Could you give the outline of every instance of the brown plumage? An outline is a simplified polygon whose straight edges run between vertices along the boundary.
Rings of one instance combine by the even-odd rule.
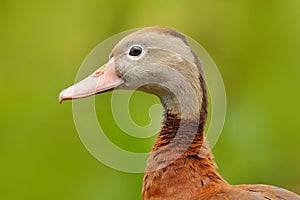
[[[227,183],[218,172],[212,153],[207,143],[204,135],[207,116],[207,98],[204,78],[198,57],[189,46],[184,36],[176,31],[162,27],[149,27],[131,34],[120,41],[112,51],[108,64],[101,68],[81,82],[64,90],[60,95],[60,102],[67,99],[76,99],[115,89],[138,89],[158,96],[165,110],[163,125],[158,135],[149,157],[143,183],[143,200],[221,200],[225,199],[236,200],[240,199],[285,200],[300,200],[297,194],[277,187],[264,185],[240,185],[234,186]]]
[[[269,200],[300,199],[300,197],[296,194],[281,188],[261,184],[253,185],[240,185],[234,186],[227,183],[220,175],[217,171],[217,167],[213,159],[213,156],[206,142],[203,133],[203,126],[199,125],[197,134],[189,148],[185,151],[179,147],[186,141],[189,142],[189,128],[200,124],[193,120],[183,120],[186,122],[181,123],[181,128],[183,125],[183,134],[188,138],[182,138],[176,143],[177,145],[165,151],[166,147],[172,140],[177,131],[180,119],[172,114],[167,114],[164,124],[153,147],[151,156],[148,161],[147,171],[144,177],[143,188],[143,199],[164,200],[180,199],[195,200],[222,200],[226,199],[231,200],[237,200],[241,199],[250,200],[255,199]],[[181,156],[168,166],[158,170],[152,171],[152,167],[156,168],[174,157],[178,152]]]

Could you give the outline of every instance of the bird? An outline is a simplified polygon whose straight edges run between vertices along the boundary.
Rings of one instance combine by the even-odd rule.
[[[66,100],[80,99],[116,89],[129,90],[138,90],[155,95],[159,98],[163,108],[163,118],[161,128],[154,143],[148,158],[142,185],[142,200],[149,200],[235,200],[239,199],[256,200],[300,200],[300,195],[279,187],[260,184],[252,184],[230,185],[218,172],[214,157],[205,137],[205,130],[208,112],[208,97],[204,75],[199,57],[190,46],[185,35],[175,30],[162,26],[152,26],[143,28],[128,35],[119,41],[112,50],[109,56],[109,61],[86,78],[62,91],[59,95],[59,102],[61,103]]]

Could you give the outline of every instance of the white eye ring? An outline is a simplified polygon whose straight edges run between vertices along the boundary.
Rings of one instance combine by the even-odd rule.
[[[139,59],[143,56],[145,51],[144,48],[140,45],[134,44],[136,45],[132,45],[128,50],[127,55],[130,59],[134,60],[138,60]]]

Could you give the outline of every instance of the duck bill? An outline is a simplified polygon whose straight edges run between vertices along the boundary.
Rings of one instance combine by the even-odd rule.
[[[59,102],[61,103],[66,100],[78,99],[87,97],[92,96],[96,94],[114,89],[124,83],[123,79],[118,76],[115,70],[114,62],[112,58],[108,63],[105,64],[88,77],[62,91],[59,96]]]

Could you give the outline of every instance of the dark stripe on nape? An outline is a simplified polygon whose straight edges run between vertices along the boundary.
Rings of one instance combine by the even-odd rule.
[[[193,54],[195,64],[197,65],[198,70],[201,76],[202,75],[203,77],[203,72],[202,68],[201,63],[198,56],[194,50],[193,50],[189,44],[186,36],[179,32],[171,29],[165,28],[165,31],[164,32],[180,39],[191,49],[191,53]],[[203,82],[204,80],[202,76]],[[203,88],[201,89],[206,89],[204,88]],[[204,84],[205,86],[205,83]]]
[[[188,42],[187,37],[183,34],[175,30],[171,29],[161,26],[157,26],[153,27],[150,27],[154,29],[159,30],[164,33],[176,37],[180,39],[189,47],[194,58],[194,61],[197,66],[200,75],[199,79],[203,97],[202,98],[202,106],[200,116],[200,121],[203,122],[204,127],[207,116],[207,110],[208,102],[207,95],[206,84],[204,79],[204,75],[199,57],[198,56],[194,50],[191,47]]]
[[[200,84],[202,91],[203,96],[202,99],[201,120],[200,118],[201,121],[206,120],[207,114],[207,108],[208,104],[207,95],[206,84],[204,78],[204,74],[202,68],[201,63],[198,56],[194,50],[192,49],[187,40],[186,36],[176,31],[171,29],[167,29],[166,33],[179,38],[191,49],[191,52],[194,58],[194,61],[197,66],[200,76]]]
[[[186,36],[177,31],[170,29],[166,29],[165,33],[166,33],[173,36],[178,38],[182,40],[187,46],[189,46]]]
[[[200,124],[203,126],[205,126],[207,118],[208,110],[207,112],[208,105],[208,101],[206,85],[204,77],[204,75],[199,58],[198,56],[192,48],[191,51],[194,57],[195,62],[197,66],[200,76],[199,78],[200,82],[200,86],[202,90],[202,103],[200,113]]]
[[[202,99],[202,107],[205,111],[207,115],[207,111],[208,101],[206,85],[204,77],[204,72],[203,72],[201,64],[198,56],[192,48],[191,51],[194,57],[195,62],[199,71],[200,77],[200,84],[202,91],[203,96]]]

